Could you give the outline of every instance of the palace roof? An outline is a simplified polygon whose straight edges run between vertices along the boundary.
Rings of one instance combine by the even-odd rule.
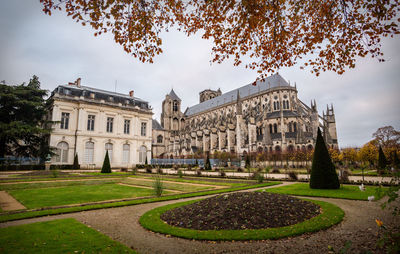
[[[231,103],[237,100],[237,96],[239,92],[240,98],[251,96],[268,90],[272,88],[281,87],[287,87],[291,85],[285,80],[279,74],[275,74],[262,80],[257,81],[255,85],[251,83],[242,87],[230,91],[212,99],[208,100],[188,108],[185,112],[185,116],[190,116],[222,105],[224,104]],[[172,89],[171,93],[174,91]]]

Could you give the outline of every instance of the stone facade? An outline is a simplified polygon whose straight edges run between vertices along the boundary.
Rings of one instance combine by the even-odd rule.
[[[103,163],[106,151],[108,150],[112,167],[131,167],[136,164],[144,163],[146,158],[150,162],[151,154],[152,111],[147,102],[135,97],[132,90],[128,95],[101,90],[81,85],[80,78],[76,82],[58,86],[52,93],[49,99],[50,105],[48,118],[54,121],[59,121],[54,126],[49,140],[50,146],[56,148],[57,155],[52,157],[52,164],[73,164],[74,155],[78,154],[79,162],[82,168],[101,167]]]
[[[338,147],[334,110],[332,106],[327,108],[322,117],[318,114],[315,100],[309,106],[298,99],[298,92],[296,86],[292,86],[282,78],[278,73],[261,81],[255,82],[223,94],[219,91],[205,90],[200,93],[200,103],[188,108],[182,113],[180,109],[181,101],[172,89],[163,102],[161,118],[161,128],[164,134],[159,133],[158,135],[164,135],[163,149],[158,148],[157,152],[153,151],[153,157],[161,157],[182,156],[200,152],[208,152],[212,153],[216,151],[232,152],[241,155],[250,152],[262,151],[267,152],[278,152],[293,151],[297,149],[312,149],[316,140],[317,128],[320,127],[329,147]]]

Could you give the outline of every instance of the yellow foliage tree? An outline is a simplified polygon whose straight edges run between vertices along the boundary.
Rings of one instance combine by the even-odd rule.
[[[359,156],[360,161],[369,163],[370,165],[374,165],[377,159],[378,155],[378,150],[376,146],[376,141],[374,140],[367,143],[362,147],[358,153],[358,158]]]

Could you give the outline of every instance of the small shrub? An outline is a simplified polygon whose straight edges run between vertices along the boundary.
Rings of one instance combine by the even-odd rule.
[[[51,170],[52,174],[53,177],[56,178],[58,177],[59,173],[59,171],[55,169],[56,170]]]
[[[280,170],[278,168],[274,168],[272,171],[272,173],[280,173]]]
[[[157,173],[162,175],[163,174],[163,170],[158,166],[157,167]]]
[[[197,170],[196,172],[197,176],[201,176],[202,175],[201,170]]]
[[[264,178],[263,174],[258,174],[257,177],[257,182],[259,183],[263,183],[264,179]]]
[[[181,178],[183,177],[183,172],[180,170],[178,170],[177,173],[180,179]]]
[[[132,168],[132,174],[135,175],[137,174],[138,168],[136,166]]]
[[[156,196],[159,197],[162,195],[164,188],[161,176],[160,175],[156,175],[154,178],[153,188]]]
[[[288,173],[289,179],[297,181],[298,180],[298,176],[296,172],[291,171]]]
[[[238,166],[237,172],[244,172],[243,168],[239,167]]]
[[[222,177],[226,177],[226,174],[223,169],[220,169],[220,176]]]
[[[265,169],[265,173],[268,174],[272,168],[271,166],[267,166]]]
[[[152,171],[151,167],[146,167],[146,173],[152,173]]]
[[[179,168],[179,166],[175,164],[174,163],[173,168],[174,170],[178,170]]]
[[[341,173],[340,180],[341,183],[348,183],[349,181],[349,175],[350,175],[349,171],[345,170],[344,169]]]
[[[258,173],[261,173],[263,171],[261,167],[258,167],[257,170]]]
[[[189,164],[187,167],[187,170],[192,170],[192,165]]]

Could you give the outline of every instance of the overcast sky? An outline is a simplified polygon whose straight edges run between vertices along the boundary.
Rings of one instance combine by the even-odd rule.
[[[94,37],[91,29],[80,25],[61,12],[54,12],[52,16],[45,15],[38,0],[1,0],[0,5],[0,80],[4,80],[9,84],[18,84],[29,81],[33,74],[38,76],[42,87],[51,91],[58,86],[82,78],[82,85],[113,91],[128,94],[129,90],[134,90],[136,96],[150,102],[156,119],[160,120],[161,102],[172,87],[182,100],[182,112],[187,107],[198,103],[200,91],[209,88],[214,89],[221,88],[223,93],[252,82],[257,78],[257,72],[240,67],[234,67],[230,61],[220,65],[210,64],[212,44],[199,36],[189,37],[177,32],[163,34],[163,54],[155,58],[155,64],[143,64],[123,51],[121,47],[114,42],[110,34]],[[383,40],[383,50],[387,62],[381,63],[374,59],[359,59],[355,69],[348,70],[343,76],[329,71],[317,77],[308,71],[300,70],[298,66],[282,69],[278,72],[287,80],[297,84],[299,98],[309,105],[311,99],[316,99],[318,110],[321,115],[327,104],[333,104],[335,110],[339,143],[340,147],[361,146],[372,138],[372,133],[382,126],[390,125],[400,130],[400,38]]]

